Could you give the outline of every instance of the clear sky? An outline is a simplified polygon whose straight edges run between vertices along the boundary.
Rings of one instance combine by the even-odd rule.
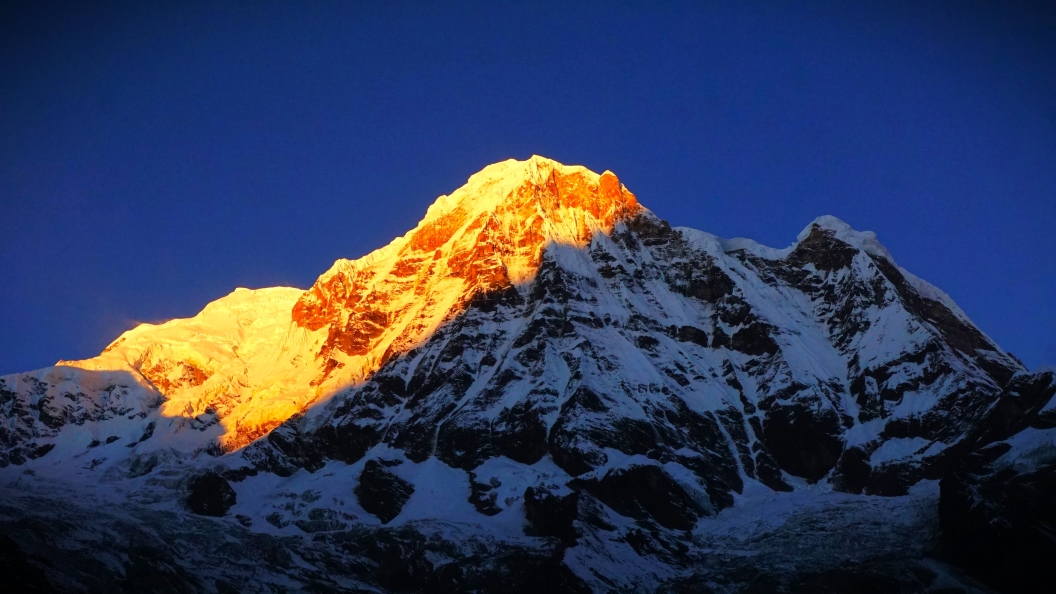
[[[859,229],[873,229],[901,265],[947,291],[985,332],[1032,367],[1056,361],[1056,2],[783,2],[750,2],[646,3],[425,4],[288,2],[2,3],[0,22],[0,374],[34,369],[64,359],[91,357],[134,323],[188,316],[238,286],[309,285],[339,257],[357,258],[413,227],[436,196],[450,192],[488,163],[538,154],[601,171],[611,168],[647,207],[673,223],[784,248],[816,216],[833,213]]]

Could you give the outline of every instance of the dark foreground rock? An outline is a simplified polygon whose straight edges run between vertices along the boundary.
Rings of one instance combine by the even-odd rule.
[[[948,472],[941,482],[940,514],[943,549],[951,560],[992,587],[1003,592],[1052,592],[1056,585],[1051,565],[1056,555],[1056,455],[1052,450],[1029,471],[1019,470],[1005,463],[1005,456],[1016,453],[1008,443],[1000,442],[974,452]]]
[[[1033,472],[1020,474],[1006,470],[999,470],[987,463],[988,458],[1000,456],[1007,448],[993,446],[975,454],[951,471],[941,482],[940,518],[945,550],[954,561],[995,589],[1005,592],[1052,592],[1056,587],[1056,577],[1051,569],[1056,556],[1056,478],[1056,459]]]
[[[912,498],[862,497],[832,494],[798,512],[783,506],[770,510],[728,510],[717,517],[704,519],[692,539],[681,532],[682,553],[657,573],[663,547],[642,546],[632,552],[630,535],[656,529],[636,527],[623,538],[611,526],[578,537],[573,547],[552,538],[517,538],[510,542],[471,525],[424,521],[392,526],[354,527],[297,535],[292,525],[286,535],[249,531],[233,517],[218,520],[131,503],[117,508],[82,507],[76,502],[0,490],[0,563],[6,563],[0,591],[181,593],[216,592],[382,592],[573,593],[598,592],[886,592],[917,593],[983,592],[946,565],[926,558],[934,533],[935,495]],[[588,494],[578,494],[585,518],[596,504]],[[749,519],[762,515],[779,521],[755,523]],[[597,572],[583,567],[583,559],[592,559]]]
[[[980,428],[977,448],[953,464],[942,479],[939,508],[943,549],[950,559],[992,587],[1003,592],[1053,592],[1056,586],[1052,565],[1056,557],[1056,427],[1044,410],[1056,390],[1052,371],[1040,374],[1016,376]]]
[[[48,582],[42,569],[32,564],[16,542],[0,533],[0,575],[3,583],[14,591],[29,594],[55,592]]]

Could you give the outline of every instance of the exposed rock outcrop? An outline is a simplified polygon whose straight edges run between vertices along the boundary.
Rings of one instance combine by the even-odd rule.
[[[236,493],[225,478],[214,472],[206,472],[192,478],[189,484],[186,502],[189,509],[195,514],[207,516],[222,517],[226,515],[229,509],[235,505],[237,501]]]
[[[355,489],[355,494],[360,504],[364,510],[376,516],[383,524],[387,524],[398,515],[414,491],[413,485],[385,469],[383,465],[375,460],[368,460],[359,477],[359,482]]]

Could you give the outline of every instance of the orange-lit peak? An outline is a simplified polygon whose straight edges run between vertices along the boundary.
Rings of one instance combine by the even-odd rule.
[[[538,155],[522,161],[508,160],[485,167],[454,192],[436,199],[416,228],[383,248],[355,261],[340,260],[301,297],[293,309],[293,322],[308,331],[328,330],[317,357],[328,362],[318,381],[323,382],[334,373],[361,376],[392,354],[409,348],[454,312],[460,311],[474,295],[519,285],[535,277],[547,244],[586,246],[596,234],[610,234],[618,223],[644,211],[635,198],[610,171],[600,175],[581,166],[567,166]]]
[[[543,210],[542,214],[557,214],[566,209],[585,210],[601,221],[609,209],[623,214],[636,212],[638,206],[635,197],[622,186],[614,173],[607,171],[600,175],[582,166],[567,166],[547,158],[536,155],[524,161],[509,160],[491,165],[471,177],[464,186],[450,195],[442,197],[431,206],[423,223],[438,214],[460,207],[468,213],[502,212],[508,210],[510,201],[520,204],[526,201],[535,203]]]
[[[416,229],[409,234],[407,244],[403,251],[436,249],[453,239],[464,229],[468,231],[483,227],[488,223],[503,227],[505,237],[521,245],[547,239],[562,243],[583,243],[596,231],[608,233],[618,221],[637,213],[640,209],[635,196],[624,188],[614,174],[608,171],[600,175],[581,166],[568,166],[537,155],[523,161],[509,160],[491,165],[471,177],[465,185],[448,196],[442,196],[432,205]]]

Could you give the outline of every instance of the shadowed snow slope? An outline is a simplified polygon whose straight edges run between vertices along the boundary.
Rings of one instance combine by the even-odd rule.
[[[240,539],[260,539],[313,567],[259,573],[297,588],[466,589],[649,590],[706,584],[729,592],[752,586],[737,558],[746,538],[725,529],[747,513],[774,514],[795,530],[759,524],[752,531],[779,530],[790,561],[765,565],[773,588],[809,587],[810,579],[858,579],[921,592],[971,581],[935,561],[920,560],[935,546],[936,480],[984,441],[981,431],[1007,417],[1026,428],[1052,393],[975,327],[946,294],[901,269],[872,232],[857,232],[835,217],[818,217],[784,250],[668,225],[639,204],[615,176],[534,157],[491,165],[433,204],[416,229],[358,260],[339,260],[308,289],[238,289],[189,319],[137,327],[121,336],[97,358],[0,378],[0,477],[24,502],[0,510],[16,520],[36,497],[52,498],[75,486],[88,508],[126,505],[178,515],[205,509]],[[792,535],[809,533],[811,509],[834,529],[871,533],[861,517],[912,511],[841,561],[808,554],[797,569]],[[181,575],[192,589],[215,591],[239,576],[246,559],[223,558],[198,577]],[[68,564],[49,578],[83,584],[94,577]],[[870,568],[856,578],[833,573],[851,560]],[[921,535],[909,546],[899,538],[907,523]],[[40,537],[40,547],[59,547],[58,535]],[[1028,391],[1040,405],[1016,409]]]

